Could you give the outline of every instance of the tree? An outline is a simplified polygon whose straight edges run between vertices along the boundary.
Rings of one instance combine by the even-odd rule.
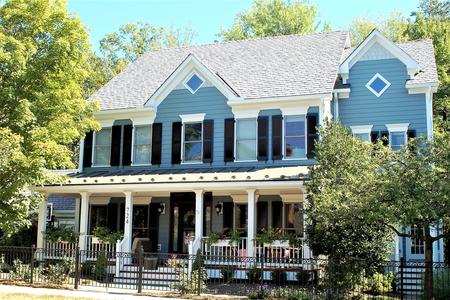
[[[7,233],[15,232],[20,226],[29,224],[28,215],[41,198],[37,195],[24,193],[29,188],[55,179],[45,170],[59,168],[73,168],[70,148],[72,144],[80,139],[89,129],[96,129],[98,125],[92,116],[97,107],[96,103],[89,103],[84,99],[82,86],[88,76],[87,55],[89,48],[88,37],[79,19],[68,14],[65,1],[49,0],[8,0],[0,8],[0,154],[0,228]]]
[[[316,32],[321,24],[317,20],[317,6],[311,5],[304,1],[296,0],[291,1],[285,0],[255,0],[251,8],[237,15],[234,22],[230,28],[226,30],[223,29],[219,35],[226,41],[234,40],[253,39],[251,38],[296,34]],[[327,32],[330,30],[330,23],[325,23],[324,28]]]
[[[149,23],[138,22],[122,25],[117,32],[107,34],[100,42],[100,51],[104,60],[104,65],[99,69],[103,71],[105,66],[108,72],[106,77],[108,80],[121,71],[130,63],[135,61],[141,55],[148,51],[158,49],[173,47],[185,46],[191,44],[195,34],[189,27],[182,30],[171,27],[167,29],[163,27],[158,28]]]
[[[447,1],[435,0],[421,0],[419,5],[419,9],[421,13],[423,13],[424,17],[428,19],[431,18],[443,19],[447,19],[447,21],[450,17],[450,1],[446,0]],[[416,15],[418,13],[414,12],[413,11],[412,15]]]

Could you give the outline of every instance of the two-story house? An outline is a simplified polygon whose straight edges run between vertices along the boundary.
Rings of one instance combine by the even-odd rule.
[[[303,204],[305,200],[305,182],[308,177],[308,166],[314,164],[314,143],[318,137],[316,128],[326,119],[337,120],[350,127],[354,135],[369,142],[385,136],[394,150],[407,142],[408,137],[421,135],[432,137],[432,99],[438,84],[432,41],[425,40],[396,44],[375,30],[356,48],[351,47],[348,31],[295,35],[151,51],[143,55],[95,93],[90,99],[100,102],[101,110],[95,114],[103,129],[90,133],[81,141],[79,171],[69,175],[66,183],[37,188],[51,197],[75,199],[75,223],[80,236],[80,249],[91,249],[93,228],[101,226],[123,233],[123,239],[114,246],[117,251],[131,252],[137,239],[150,241],[151,251],[166,253],[186,253],[200,248],[207,253],[249,256],[274,255],[307,258],[311,255],[306,244],[294,247],[282,242],[272,245],[258,245],[254,240],[258,232],[273,229],[303,237],[304,227]],[[410,259],[423,258],[424,245],[418,241],[402,239],[396,243],[395,257],[403,256]],[[220,241],[207,246],[200,241],[213,232],[225,238],[238,231],[241,240],[234,246]],[[44,247],[47,203],[40,204],[38,247]],[[442,240],[436,243],[436,260],[442,260]]]

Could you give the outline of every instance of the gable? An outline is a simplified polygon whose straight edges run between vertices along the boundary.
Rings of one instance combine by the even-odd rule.
[[[391,59],[395,59],[396,57],[379,43],[380,42],[376,42],[363,54],[359,60],[362,61],[374,60]]]

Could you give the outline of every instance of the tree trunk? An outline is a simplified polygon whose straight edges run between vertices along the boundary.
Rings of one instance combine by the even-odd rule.
[[[425,244],[425,276],[424,280],[425,282],[424,286],[425,290],[425,299],[430,300],[434,299],[433,296],[433,245],[433,241],[431,237],[430,229],[429,225],[424,228],[425,234],[425,238],[424,236]]]

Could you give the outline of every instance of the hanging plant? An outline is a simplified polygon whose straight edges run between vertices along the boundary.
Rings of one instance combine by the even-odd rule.
[[[241,238],[241,235],[239,231],[235,229],[232,230],[229,243],[230,246],[234,246],[238,244]]]
[[[46,240],[54,243],[59,242],[75,243],[77,242],[78,234],[71,229],[69,229],[64,226],[54,227],[55,226],[50,226],[50,227],[46,229],[45,236]]]
[[[211,231],[207,237],[206,236],[206,240],[205,240],[207,245],[210,246],[213,244],[218,242],[220,238],[220,235],[216,233],[212,232]]]

